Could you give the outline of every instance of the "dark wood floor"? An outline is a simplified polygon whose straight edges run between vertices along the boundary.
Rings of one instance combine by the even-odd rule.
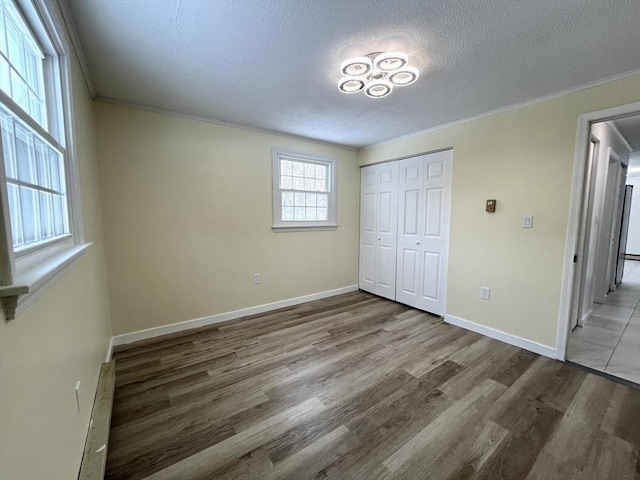
[[[107,466],[107,479],[390,479],[640,479],[640,390],[444,323],[438,318],[362,292],[357,292],[143,343],[117,352],[117,380]]]

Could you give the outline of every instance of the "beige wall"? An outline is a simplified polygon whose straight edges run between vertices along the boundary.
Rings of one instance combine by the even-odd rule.
[[[363,165],[447,147],[454,149],[451,225],[447,313],[555,348],[559,308],[563,256],[566,238],[577,120],[579,114],[640,100],[640,76],[636,75],[585,90],[364,150],[359,153],[359,163]],[[534,214],[534,229],[521,229],[523,214]],[[497,213],[484,213],[485,199],[497,199]],[[492,287],[491,301],[479,300],[480,286]]]
[[[81,461],[100,365],[104,360],[111,335],[102,239],[99,188],[94,133],[93,106],[74,58],[73,77],[77,147],[86,240],[94,243],[81,259],[53,281],[36,301],[14,320],[7,322],[0,317],[0,478],[8,480],[57,479],[76,479]],[[82,383],[83,396],[80,415],[76,411],[75,384],[79,379]]]
[[[359,175],[355,151],[101,102],[95,102],[110,296],[114,333],[119,334],[165,325],[357,284]],[[283,233],[272,233],[272,146],[315,154],[338,157],[338,229],[334,231]],[[261,286],[251,285],[254,272],[262,274]]]

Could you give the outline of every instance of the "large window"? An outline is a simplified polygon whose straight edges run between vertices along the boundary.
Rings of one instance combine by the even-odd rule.
[[[60,101],[61,95],[56,92],[56,77],[52,62],[45,66],[46,57],[35,35],[12,0],[0,0],[2,15],[0,22],[0,88],[13,102],[4,100],[0,108],[1,136],[13,248],[16,253],[23,252],[53,240],[66,238],[70,234],[66,191],[65,154],[61,139],[55,138],[49,128],[48,118],[59,118],[56,114],[61,108]],[[46,87],[51,92],[49,98],[45,95]]]
[[[1,0],[2,9],[0,45],[0,88],[5,92],[26,112],[37,122],[47,129],[43,74],[43,61],[45,56],[40,46],[16,7],[11,0]]]
[[[86,247],[82,240],[77,190],[77,178],[67,146],[69,105],[67,103],[70,90],[67,59],[64,55],[65,33],[53,9],[57,8],[56,3],[43,0],[0,0],[0,141],[2,160],[0,170],[3,227],[0,238],[0,255],[3,261],[0,267],[0,297],[16,297],[28,290],[31,294],[74,260]],[[5,312],[8,319],[14,312]]]
[[[336,162],[334,158],[320,157],[274,149],[273,154],[274,188],[274,223],[273,228],[277,230],[304,229],[331,229],[336,227]]]

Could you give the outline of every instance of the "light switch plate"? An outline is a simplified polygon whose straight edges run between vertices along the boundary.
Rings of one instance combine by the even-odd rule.
[[[491,293],[491,289],[488,287],[481,287],[480,292],[480,298],[484,300],[490,300]]]
[[[533,215],[524,215],[522,221],[522,228],[533,228]]]

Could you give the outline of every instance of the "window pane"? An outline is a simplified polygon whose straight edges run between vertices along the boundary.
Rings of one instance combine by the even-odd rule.
[[[297,162],[291,162],[292,166],[292,173],[294,176],[303,177],[304,175],[304,164]]]
[[[65,211],[66,207],[65,202],[66,204],[65,198],[56,194],[53,198],[53,214],[54,232],[56,236],[66,233],[66,215]]]
[[[25,244],[31,243],[37,241],[39,238],[39,227],[38,204],[38,192],[33,189],[22,187],[20,187],[20,197],[22,220],[22,224]]]
[[[305,178],[304,181],[304,189],[308,191],[315,191],[316,189],[316,180],[314,179]]]
[[[296,192],[294,195],[294,206],[305,206],[305,194],[303,193]]]
[[[36,139],[35,142],[35,152],[36,162],[38,177],[38,185],[47,188],[51,188],[51,181],[49,167],[48,154],[48,150],[46,146],[40,141]]]
[[[36,182],[36,171],[32,147],[30,145],[30,136],[23,128],[16,125],[16,154],[18,174],[18,178],[23,181],[35,184]]]
[[[316,194],[306,194],[306,206],[316,206]]]
[[[292,173],[292,163],[289,161],[285,160],[281,160],[281,168],[280,166],[281,171],[281,175],[289,175],[289,177]]]
[[[12,65],[23,75],[25,75],[24,49],[21,35],[5,13],[5,18],[7,34],[9,59]]]
[[[60,163],[61,159],[59,153],[49,147],[49,164],[51,183],[51,188],[56,191],[63,192],[65,191],[64,186],[64,180],[61,176],[62,173],[63,175],[63,171],[60,167]]]
[[[8,198],[11,221],[11,227],[13,239],[13,244],[14,248],[23,244],[23,238],[21,222],[20,208],[19,191],[18,186],[12,184],[8,184]]]
[[[15,164],[15,160],[13,136],[13,122],[10,118],[0,114],[1,127],[2,129],[2,143],[5,166],[5,172],[7,177],[10,178],[17,179],[17,173]]]
[[[322,180],[318,179],[320,180],[316,180],[316,190],[321,192],[325,192],[328,191],[326,187],[326,180]]]
[[[0,87],[3,91],[9,95],[11,95],[10,80],[10,70],[8,62],[4,58],[0,56]]]
[[[25,55],[27,69],[27,73],[26,78],[29,86],[35,93],[40,94],[40,85],[38,71],[38,62],[41,61],[26,48]]]
[[[326,178],[326,174],[327,166],[323,165],[317,165],[315,166],[316,172],[316,178],[319,179],[324,179]]]
[[[285,189],[292,189],[293,186],[292,177],[288,176],[282,176],[281,179],[281,183],[280,188]]]
[[[297,221],[304,221],[305,219],[305,207],[294,207],[294,219]]]
[[[5,28],[4,19],[4,14],[1,4],[0,7],[0,27],[2,27],[2,32],[0,32],[0,51],[6,56],[8,56],[8,53],[6,43],[6,39],[4,33],[3,33]]]
[[[53,225],[53,203],[52,194],[45,192],[39,192],[40,206],[40,216],[41,238],[46,239],[54,237],[55,233]]]
[[[315,165],[311,164],[305,164],[304,167],[304,176],[308,178],[315,178]]]
[[[328,195],[324,194],[317,194],[317,205],[320,207],[327,207]]]
[[[29,91],[29,104],[28,113],[30,113],[31,117],[35,120],[40,124],[42,124],[42,119],[41,104],[39,98],[31,91]]]
[[[282,206],[293,206],[294,202],[294,193],[292,192],[283,192],[282,195]]]
[[[314,207],[307,207],[306,210],[306,221],[316,221],[316,208]]]
[[[17,74],[15,70],[11,70],[11,76],[12,90],[11,95],[12,99],[22,107],[25,111],[29,112],[29,106],[28,91],[27,87],[25,83]]]
[[[317,221],[326,221],[327,219],[327,209],[325,208],[317,208]]]
[[[304,179],[300,177],[293,177],[293,189],[296,190],[303,190],[304,188]]]
[[[294,219],[293,207],[283,207],[282,210],[282,220],[285,221],[293,221]]]

